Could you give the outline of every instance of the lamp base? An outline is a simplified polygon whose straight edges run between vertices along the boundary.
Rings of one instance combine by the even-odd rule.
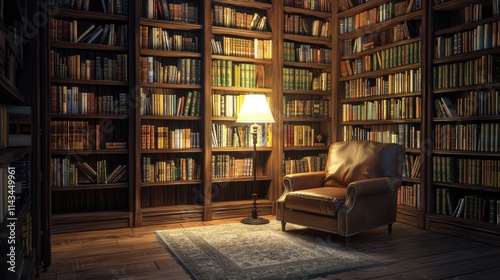
[[[269,220],[261,217],[254,218],[252,217],[248,217],[243,219],[242,218],[241,223],[252,225],[255,225],[266,224],[270,222]]]

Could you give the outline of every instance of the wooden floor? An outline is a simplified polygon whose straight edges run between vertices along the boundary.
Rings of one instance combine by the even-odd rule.
[[[332,275],[320,279],[469,279],[499,279],[500,273],[500,248],[441,234],[433,233],[415,228],[401,223],[396,223],[393,227],[393,232],[390,236],[384,227],[352,237],[350,247],[380,259],[386,263],[385,265]],[[153,232],[161,229],[197,226],[239,222],[239,219],[223,220],[134,228],[52,235],[52,264],[46,272],[40,274],[41,279],[94,279],[138,280],[143,279],[189,279],[191,278],[159,242]],[[312,233],[335,242],[343,243],[344,238],[308,229]]]

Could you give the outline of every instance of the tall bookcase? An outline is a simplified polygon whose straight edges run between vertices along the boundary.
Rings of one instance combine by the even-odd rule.
[[[336,28],[338,51],[336,72],[337,77],[333,84],[338,84],[338,102],[336,107],[339,113],[338,140],[347,141],[354,139],[399,143],[406,147],[405,166],[403,177],[403,184],[399,191],[398,221],[411,224],[423,228],[425,201],[425,190],[422,186],[422,178],[426,175],[420,171],[422,158],[423,138],[422,132],[425,127],[425,116],[422,107],[425,102],[424,87],[425,81],[423,60],[426,56],[425,48],[427,41],[425,34],[426,24],[423,12],[427,1],[389,1],[385,0],[365,1],[345,1],[337,2]]]
[[[276,179],[273,175],[275,148],[275,126],[271,124],[259,124],[255,163],[257,185],[253,191],[253,147],[250,126],[235,123],[245,95],[257,93],[266,95],[271,108],[275,106],[276,94],[273,80],[277,77],[276,67],[273,63],[276,53],[276,44],[277,20],[273,17],[278,4],[270,1],[248,1],[206,0],[205,39],[205,79],[204,83],[205,95],[205,171],[205,220],[233,217],[243,217],[251,214],[251,193],[258,194],[257,207],[259,215],[271,214],[274,210],[273,200],[276,195]]]
[[[48,166],[44,169],[46,189],[50,191],[51,233],[71,231],[83,227],[88,230],[106,228],[128,227],[133,225],[133,211],[134,185],[133,180],[135,147],[131,146],[131,139],[135,132],[133,128],[135,112],[131,109],[133,100],[130,70],[133,63],[130,37],[129,6],[126,1],[116,0],[103,3],[96,1],[73,1],[61,6],[58,1],[48,1],[46,4],[50,10],[50,20],[46,40],[48,46],[47,89],[43,98],[47,116],[45,128],[44,145],[47,149],[46,158]]]
[[[205,99],[202,88],[203,84],[202,68],[206,65],[203,60],[205,17],[203,13],[205,5],[201,3],[173,1],[136,1],[135,10],[141,12],[135,16],[139,19],[135,33],[140,35],[136,39],[137,56],[136,79],[139,89],[136,93],[138,104],[136,113],[138,120],[136,137],[132,142],[139,144],[137,148],[141,156],[136,158],[135,182],[136,186],[136,226],[182,221],[202,220],[204,215],[204,190],[202,165],[204,160],[204,125],[202,119],[204,112],[202,105]]]
[[[34,279],[39,271],[42,251],[46,249],[41,246],[40,195],[39,183],[36,176],[40,166],[38,162],[39,146],[36,140],[39,127],[38,115],[39,111],[38,86],[38,69],[34,67],[27,67],[26,61],[33,62],[36,66],[39,58],[36,49],[38,38],[37,32],[28,38],[27,24],[33,24],[27,19],[38,11],[38,6],[29,6],[26,1],[0,1],[0,155],[0,231],[0,261],[4,264],[0,270],[0,279]]]
[[[434,114],[428,136],[433,140],[433,149],[430,156],[432,175],[427,178],[429,188],[426,221],[426,228],[433,231],[448,233],[483,242],[500,245],[500,189],[498,176],[500,169],[500,142],[499,136],[500,103],[498,90],[500,86],[499,74],[500,56],[500,1],[436,1],[432,3],[431,17],[433,27],[431,46],[433,46],[429,72],[433,82],[429,85],[431,98],[429,106]]]
[[[336,57],[332,48],[333,18],[332,10],[334,1],[283,1],[282,13],[279,13],[281,38],[279,42],[280,46],[279,60],[282,64],[280,97],[281,133],[283,152],[279,157],[282,163],[282,169],[279,175],[294,173],[324,170],[329,143],[333,142],[335,138],[333,127],[332,75]]]

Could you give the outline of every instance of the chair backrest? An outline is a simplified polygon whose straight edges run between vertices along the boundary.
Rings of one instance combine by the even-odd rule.
[[[403,167],[405,148],[399,144],[383,143],[373,141],[355,140],[344,142],[336,142],[331,145],[329,149],[326,167],[325,186],[339,186],[346,187],[350,182],[366,179],[384,177],[396,177],[401,179]]]

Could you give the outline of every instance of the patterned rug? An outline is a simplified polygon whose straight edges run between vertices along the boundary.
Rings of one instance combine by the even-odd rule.
[[[276,220],[266,225],[247,225],[238,223],[182,229],[163,230],[155,232],[161,240],[191,275],[195,279],[299,279],[304,279],[333,274],[343,271],[357,269],[369,266],[382,264],[384,262],[334,242],[329,242],[304,231],[294,229],[293,225],[287,224],[287,232],[282,232],[280,223]]]

